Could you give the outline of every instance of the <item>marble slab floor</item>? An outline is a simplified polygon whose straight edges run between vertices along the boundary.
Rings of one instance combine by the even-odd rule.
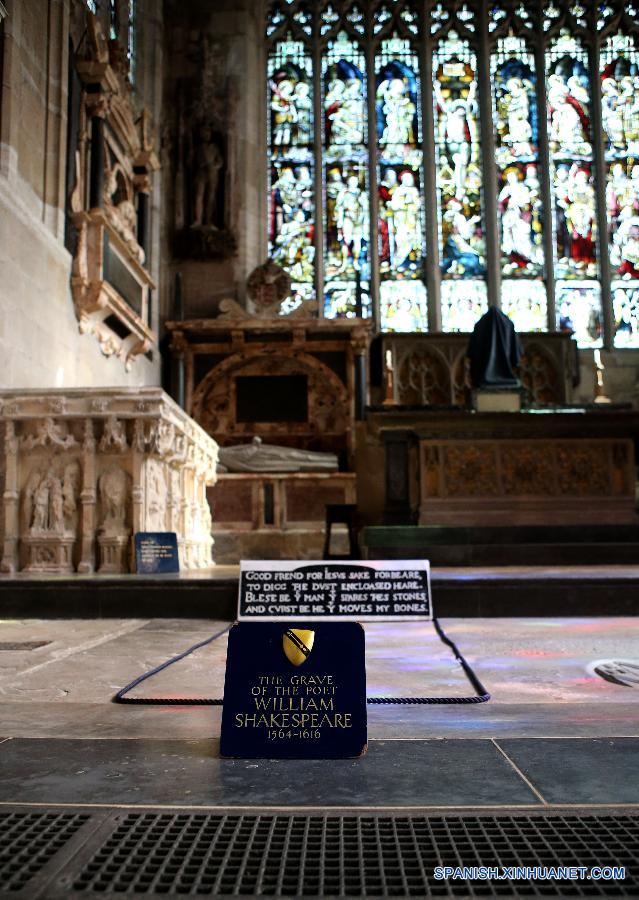
[[[32,649],[0,649],[0,804],[286,808],[409,809],[639,808],[639,689],[612,684],[592,672],[592,662],[603,659],[639,659],[639,618],[608,618],[446,619],[442,623],[492,695],[490,702],[474,705],[392,705],[368,707],[369,751],[362,759],[337,761],[221,760],[218,754],[221,708],[208,706],[121,706],[110,702],[114,693],[136,676],[226,626],[226,622],[192,619],[0,620],[0,648],[32,644]],[[428,622],[366,625],[368,696],[465,696],[473,693],[461,669]],[[219,638],[137,688],[133,696],[172,697],[220,697],[223,689],[226,637]]]

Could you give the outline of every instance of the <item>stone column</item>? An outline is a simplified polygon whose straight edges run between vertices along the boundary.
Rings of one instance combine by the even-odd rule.
[[[81,507],[80,514],[80,534],[81,538],[80,561],[78,565],[78,572],[87,574],[95,572],[95,542],[97,493],[96,486],[95,451],[96,447],[93,420],[89,418],[85,420],[84,433],[82,467],[83,471],[80,498]]]
[[[91,116],[91,149],[89,183],[89,205],[91,209],[99,208],[103,206],[104,177],[105,173],[105,143],[104,136],[106,108],[106,99],[100,94],[94,103],[89,105]]]
[[[18,440],[15,434],[15,422],[8,420],[5,426],[5,488],[3,496],[4,502],[4,547],[2,563],[0,565],[0,571],[7,573],[14,573],[18,566],[19,510]]]
[[[146,446],[145,435],[145,424],[143,420],[139,419],[134,422],[134,430],[132,446],[131,474],[132,478],[132,523],[133,533],[143,530],[145,496],[144,473],[144,458]]]
[[[151,185],[150,178],[145,168],[137,165],[134,169],[135,174],[134,182],[137,193],[137,240],[144,252],[144,260],[148,269],[149,261],[150,219],[150,206],[149,197],[151,189]]]

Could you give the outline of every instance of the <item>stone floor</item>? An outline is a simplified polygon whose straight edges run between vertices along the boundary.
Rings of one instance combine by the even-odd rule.
[[[606,658],[639,660],[639,618],[448,619],[441,622],[493,696],[489,703],[461,706],[369,706],[369,752],[359,760],[300,762],[219,759],[220,707],[121,706],[109,702],[116,690],[143,672],[224,627],[226,623],[195,619],[0,620],[0,804],[89,804],[187,807],[449,808],[639,807],[639,689],[609,684],[591,671],[593,662]],[[468,695],[473,693],[460,668],[428,623],[391,623],[366,626],[368,695]],[[222,637],[137,688],[136,695],[161,697],[220,697],[223,688],[226,638]],[[26,642],[48,642],[33,649],[1,649]]]

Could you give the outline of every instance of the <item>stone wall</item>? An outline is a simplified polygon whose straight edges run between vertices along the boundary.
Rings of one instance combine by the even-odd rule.
[[[87,5],[79,0],[8,0],[4,31],[4,59],[0,115],[0,357],[2,361],[1,387],[56,387],[160,384],[160,356],[157,349],[137,360],[129,373],[120,359],[104,357],[96,340],[92,335],[80,335],[70,289],[71,255],[65,248],[67,117],[69,38],[81,34]],[[136,103],[147,100],[158,114],[161,98],[157,75],[161,62],[161,44],[157,41],[162,5],[148,0],[138,3],[142,48],[158,45],[158,49],[140,54],[140,88],[146,96],[136,98]],[[156,210],[156,224],[151,240],[151,272],[158,274],[159,178],[151,201]],[[156,308],[154,326],[158,330],[159,312]]]

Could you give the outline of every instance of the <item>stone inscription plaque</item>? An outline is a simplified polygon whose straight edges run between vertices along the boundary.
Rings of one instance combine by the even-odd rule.
[[[355,563],[349,561],[311,562],[265,561],[242,561],[238,607],[238,620],[274,621],[298,616],[308,620],[361,621],[415,620],[432,619],[432,610],[428,562],[423,560],[387,560]]]
[[[138,574],[163,574],[179,572],[179,562],[177,536],[175,532],[136,532],[135,540],[136,570]]]
[[[365,752],[367,741],[365,656],[365,640],[363,627],[356,623],[301,623],[297,622],[260,624],[236,623],[229,632],[220,750],[222,757],[317,759],[358,757]]]

